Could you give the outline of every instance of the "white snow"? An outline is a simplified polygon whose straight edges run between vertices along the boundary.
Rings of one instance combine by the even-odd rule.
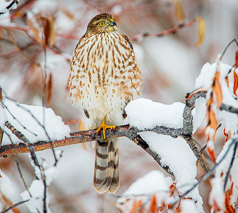
[[[32,197],[30,197],[27,191],[22,192],[21,195],[21,196],[23,200],[27,200],[30,199],[29,201],[24,204],[29,208],[30,212],[34,213],[43,212],[43,206],[44,190],[44,186],[42,181],[40,180],[34,180],[29,188],[30,194],[31,192]],[[48,201],[48,196],[46,197],[47,201]],[[48,212],[50,212],[48,208],[47,211]]]
[[[168,176],[169,181],[167,182],[166,183],[164,174],[157,170],[153,170],[144,176],[140,178],[138,178],[123,194],[123,198],[124,196],[129,197],[135,195],[146,195],[156,193],[154,192],[166,193],[168,192],[168,188],[172,183],[172,179],[169,177]]]
[[[165,200],[169,198],[169,188],[173,181],[170,177],[165,177],[160,171],[156,170],[150,172],[144,176],[136,180],[122,195],[122,197],[117,200],[117,207],[123,211],[124,212],[130,212],[131,209],[133,204],[134,200],[138,200],[137,201],[141,200],[147,205],[147,209],[150,202],[148,202],[153,194],[156,194],[157,203],[160,207]]]
[[[191,200],[183,200],[181,203],[181,213],[194,213],[199,212],[196,208],[195,203]]]
[[[184,107],[185,105],[179,102],[176,102],[172,104],[168,105],[157,102],[153,102],[152,100],[143,98],[139,98],[139,99],[133,101],[128,104],[125,109],[128,117],[128,121],[130,125],[131,126],[139,128],[137,129],[142,129],[153,128],[157,126],[164,126],[174,128],[182,128],[183,126],[183,113]]]
[[[16,203],[19,198],[19,193],[18,189],[16,185],[4,172],[0,170],[0,176],[1,174],[0,181],[0,198],[2,193],[5,196],[14,203],[15,201]],[[0,207],[0,211],[2,210]]]
[[[216,177],[211,180],[212,187],[209,197],[209,203],[212,207],[215,204],[219,206],[219,208],[224,210],[224,195],[223,186],[223,182],[221,178],[222,177]]]
[[[24,134],[27,139],[32,143],[39,141],[48,141],[49,139],[46,134],[44,130],[37,122],[32,116],[31,114],[22,108],[23,107],[31,112],[42,125],[44,124],[43,119],[45,115],[45,128],[51,140],[59,140],[69,136],[71,131],[68,125],[65,125],[62,120],[62,118],[56,115],[51,108],[44,108],[40,106],[34,106],[30,105],[20,104],[21,107],[19,107],[16,102],[6,99],[5,99],[4,103],[12,114],[17,118],[14,119],[5,108],[5,110],[9,122],[19,131]],[[6,132],[11,135],[13,143],[19,143],[19,139],[11,133],[9,129],[5,128]],[[9,139],[5,134],[3,138],[2,145],[10,144],[10,141]],[[27,128],[27,130],[22,127],[19,122]],[[30,133],[33,132],[34,134]]]
[[[1,117],[0,122],[0,128],[4,130],[5,129],[5,125],[4,127],[6,121],[8,120],[7,114],[5,109],[4,108],[4,107],[0,101],[0,119]]]
[[[206,112],[206,99],[201,97],[199,98],[195,101],[195,106],[192,112],[193,118],[193,135],[201,125],[205,118]]]
[[[180,138],[171,138],[170,136],[160,135],[156,133],[148,132],[144,132],[139,134],[148,144],[151,148],[153,150],[161,157],[161,163],[169,167],[175,176],[177,183],[177,189],[182,193],[186,192],[191,186],[197,182],[196,177],[197,173],[196,162],[196,158],[193,153],[184,139]],[[197,201],[197,205],[198,209],[202,210],[202,199],[199,193],[198,188],[195,188],[188,196],[193,197],[193,200]]]
[[[10,12],[8,11],[7,10],[4,14],[0,15],[0,25],[5,26],[15,26],[15,24],[11,22],[10,16]]]
[[[38,178],[38,180],[34,180],[29,188],[30,195],[27,190],[26,190],[20,194],[23,200],[30,200],[25,203],[25,204],[32,213],[39,213],[37,212],[43,213],[44,211],[44,202],[43,204],[44,196],[44,185],[43,181],[42,174],[39,169],[36,165],[35,166],[32,160],[31,161],[31,162],[35,170],[36,175]],[[41,165],[44,169],[44,175],[43,173],[46,182],[46,186],[49,186],[52,181],[57,177],[58,171],[57,173],[57,168],[56,166],[50,167],[46,169],[47,165],[45,161],[43,160],[42,159]],[[46,198],[46,208],[47,212],[51,212],[48,206],[49,204],[49,195],[47,190],[45,198]]]

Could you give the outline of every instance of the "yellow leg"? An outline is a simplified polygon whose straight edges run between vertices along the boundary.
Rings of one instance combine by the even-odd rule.
[[[103,130],[103,134],[105,140],[106,138],[106,129],[110,129],[108,128],[113,129],[117,128],[116,127],[115,125],[107,125],[106,122],[106,117],[104,117],[104,118],[98,129],[97,130],[96,129],[97,135],[102,128]]]

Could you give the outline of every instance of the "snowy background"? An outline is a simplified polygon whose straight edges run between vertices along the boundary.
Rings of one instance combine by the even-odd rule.
[[[172,28],[180,23],[176,18],[173,0],[130,1],[122,0],[95,1],[85,0],[50,1],[46,0],[28,1],[21,0],[16,8],[9,11],[5,10],[7,3],[0,2],[0,12],[4,13],[0,18],[0,84],[4,94],[22,104],[42,106],[44,79],[46,79],[46,106],[52,108],[45,111],[47,117],[54,118],[58,126],[54,129],[66,131],[49,132],[51,139],[58,139],[68,135],[70,131],[82,130],[84,125],[87,130],[88,121],[80,110],[72,107],[67,86],[69,74],[69,63],[78,40],[85,32],[89,20],[95,15],[102,12],[109,12],[114,16],[119,27],[119,31],[131,37],[141,33],[157,33]],[[129,123],[140,128],[167,124],[176,128],[181,127],[181,122],[180,114],[183,110],[186,93],[201,87],[208,89],[215,71],[215,65],[206,64],[216,62],[217,56],[233,38],[237,38],[238,28],[238,22],[237,18],[238,4],[237,0],[199,0],[195,1],[187,0],[181,0],[185,14],[187,23],[198,16],[203,17],[206,23],[206,38],[199,48],[195,45],[198,40],[197,24],[187,28],[179,30],[176,34],[158,38],[146,38],[133,43],[137,61],[143,76],[143,90],[141,99],[128,106],[127,110]],[[47,170],[50,178],[54,178],[49,186],[49,207],[52,212],[106,212],[117,212],[114,202],[123,203],[125,198],[134,194],[150,194],[139,199],[145,201],[151,198],[151,193],[160,192],[157,198],[157,203],[169,202],[169,195],[170,187],[173,181],[144,150],[123,137],[119,146],[120,150],[120,178],[121,186],[115,195],[104,194],[100,195],[95,192],[92,187],[94,160],[94,151],[90,143],[86,144],[87,150],[80,144],[62,147],[55,150],[63,150],[63,155],[57,166],[57,171]],[[168,136],[158,135],[154,133],[141,133],[142,138],[164,159],[164,163],[172,167],[177,180],[178,193],[183,193],[192,184],[196,183],[196,177],[201,177],[204,173],[200,166],[196,167],[196,160],[185,141],[181,138],[173,139]],[[10,155],[5,159],[0,158],[0,192],[15,203],[27,198],[24,186],[21,180],[14,159],[14,155]],[[219,180],[215,179],[212,183],[208,181],[201,183],[199,189],[192,192],[191,196],[196,202],[196,207],[190,199],[182,203],[183,211],[194,209],[199,212],[209,212],[209,192],[212,184],[219,185]],[[35,172],[31,164],[29,154],[22,154],[18,156],[27,185],[34,188]],[[221,65],[224,75],[228,72],[226,66],[234,64],[235,52],[236,45],[232,45],[228,50],[222,62],[229,65]],[[44,56],[40,17],[48,24],[49,35],[46,59]],[[45,167],[50,169],[54,163],[54,159],[51,149],[37,153],[38,159],[45,162]],[[17,119],[27,126],[29,120],[22,120],[23,112],[10,101],[6,99],[5,103]],[[148,126],[139,119],[149,116],[144,109],[148,106],[159,110],[163,116],[150,118]],[[205,126],[201,126],[195,133],[195,137],[199,142],[199,149],[206,145]],[[206,112],[205,103],[200,99],[200,103],[196,103],[201,113],[195,116],[197,127],[202,123],[202,116]],[[223,134],[218,134],[216,138],[215,154],[219,154],[225,141]],[[0,105],[0,127],[10,114],[3,112]],[[41,118],[42,107],[27,106]],[[44,138],[35,138],[29,131],[27,137],[33,141],[47,139],[44,133],[39,133]],[[26,205],[20,205],[19,209],[23,212],[29,211]],[[133,202],[119,207],[126,212],[127,205],[133,206]],[[43,131],[39,126],[27,127],[34,132],[38,128]],[[13,119],[12,124],[20,129],[16,120]],[[213,194],[221,193],[217,185]],[[132,109],[140,105],[144,106],[136,111]],[[6,136],[2,143],[9,143]],[[214,199],[211,193],[210,206]],[[210,81],[206,71],[211,73]],[[217,171],[218,175],[222,173],[222,169]],[[166,151],[161,152],[160,146]],[[227,161],[222,168],[227,167]],[[237,120],[231,120],[236,124]],[[180,170],[181,166],[186,170]],[[173,121],[169,124],[172,116]],[[200,77],[196,80],[202,70]]]

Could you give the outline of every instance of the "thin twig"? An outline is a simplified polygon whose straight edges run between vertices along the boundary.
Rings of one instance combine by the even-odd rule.
[[[219,109],[221,110],[225,110],[225,111],[233,113],[238,114],[238,108],[232,107],[234,106],[227,105],[223,103],[222,103]]]
[[[162,164],[161,162],[161,158],[157,153],[152,150],[146,142],[146,141],[143,140],[139,134],[134,140],[135,143],[146,151],[149,155],[153,157],[156,162],[168,173],[174,177],[174,175],[172,171],[170,170],[168,166]]]
[[[130,40],[133,41],[139,41],[147,37],[160,37],[170,34],[174,34],[179,30],[183,28],[192,26],[197,20],[197,18],[196,18],[191,21],[187,23],[181,23],[178,25],[168,30],[164,30],[163,32],[157,33],[145,33],[136,35],[132,37],[130,37]]]
[[[0,213],[5,213],[9,211],[15,207],[24,203],[28,202],[30,199],[26,199],[28,200],[19,201],[21,202],[16,203],[13,205],[9,207]]]
[[[230,164],[229,163],[229,167],[227,171],[226,177],[225,177],[223,190],[225,191],[228,180],[230,173],[232,167],[234,162],[237,149],[238,142],[236,142],[234,148]]]

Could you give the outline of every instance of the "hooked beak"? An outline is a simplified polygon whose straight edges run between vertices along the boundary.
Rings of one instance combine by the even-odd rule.
[[[115,21],[114,19],[110,24],[110,26],[117,26],[116,22]]]

